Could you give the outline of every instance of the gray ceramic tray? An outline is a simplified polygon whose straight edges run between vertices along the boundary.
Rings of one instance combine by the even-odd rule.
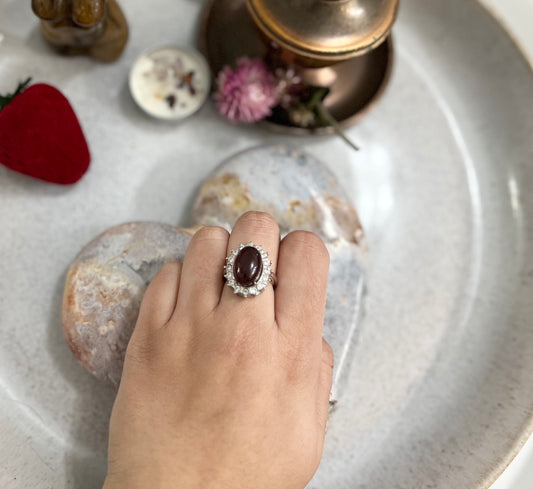
[[[335,138],[297,139],[305,149],[328,163],[360,210],[370,250],[367,312],[351,364],[348,393],[329,430],[323,463],[311,487],[345,489],[486,488],[508,463],[532,429],[533,372],[533,75],[512,42],[489,15],[473,0],[404,0],[395,33],[397,61],[388,91],[373,112],[348,134],[363,148],[357,155]],[[98,65],[87,59],[62,59],[43,46],[28,2],[4,0],[0,3],[0,88],[2,92],[27,75],[57,85],[70,98],[81,119],[93,153],[92,169],[76,187],[60,188],[33,181],[0,168],[0,488],[96,488],[105,475],[106,429],[113,393],[78,366],[63,339],[60,324],[61,295],[66,267],[82,245],[101,230],[124,221],[145,219],[183,224],[198,185],[223,158],[257,143],[291,141],[253,128],[233,127],[223,122],[209,105],[188,122],[171,126],[150,120],[137,110],[127,91],[128,69],[138,53],[155,45],[192,44],[201,3],[193,0],[152,0],[149,7],[140,0],[122,2],[133,31],[126,53],[117,64]]]

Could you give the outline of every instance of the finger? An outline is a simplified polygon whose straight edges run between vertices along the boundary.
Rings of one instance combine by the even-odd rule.
[[[66,4],[66,0],[32,0],[32,9],[35,14],[39,17],[44,20],[59,20],[65,16],[67,11]]]
[[[333,351],[328,343],[322,338],[322,349],[321,362],[319,376],[319,380],[317,392],[317,407],[319,422],[325,431],[327,426],[327,422],[330,403],[330,395],[332,388],[333,377],[334,359]]]
[[[327,282],[329,263],[329,254],[322,240],[315,234],[304,231],[294,231],[286,236],[280,244],[277,275],[278,283],[276,290],[275,308],[276,320],[282,336],[288,339],[290,344],[306,351],[306,346],[311,342],[318,345],[322,335],[323,319],[326,300]],[[309,351],[317,351],[312,347]]]
[[[238,250],[240,245],[246,245],[250,243],[260,247],[268,254],[267,261],[271,261],[271,268],[275,273],[280,237],[279,226],[273,218],[268,213],[250,211],[244,214],[236,222],[229,239],[226,253],[228,257],[233,250]],[[274,321],[274,296],[273,287],[267,284],[266,288],[258,295],[250,298],[244,298],[235,294],[230,286],[225,286],[222,295],[220,306],[225,310],[229,311],[238,306],[244,315],[247,311],[257,316],[258,312],[265,314]]]
[[[103,20],[105,13],[105,5],[104,0],[72,0],[72,20],[81,27],[90,27],[99,23]]]
[[[220,227],[203,227],[194,234],[185,255],[182,273],[182,283],[176,309],[176,314],[192,314],[203,318],[215,308],[219,302],[223,286],[223,271],[229,234],[226,230]]]
[[[137,322],[138,327],[143,328],[158,329],[163,327],[170,319],[175,308],[179,289],[182,265],[176,262],[173,262],[164,264],[149,285],[144,295],[141,305]]]

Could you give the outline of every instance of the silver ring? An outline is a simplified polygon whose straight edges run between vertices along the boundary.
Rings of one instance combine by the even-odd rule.
[[[231,251],[229,255],[226,259],[226,264],[224,268],[224,277],[228,286],[232,288],[234,293],[242,297],[251,297],[259,295],[270,283],[275,287],[277,283],[277,278],[275,274],[272,270],[272,263],[268,257],[268,253],[259,246],[251,242],[247,244],[240,244],[238,248]]]

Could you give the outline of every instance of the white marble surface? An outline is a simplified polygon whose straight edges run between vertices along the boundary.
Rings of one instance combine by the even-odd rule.
[[[520,47],[533,67],[533,0],[480,0],[505,27]],[[533,485],[533,437],[531,437],[519,454],[497,481],[492,485],[490,489],[531,489]]]

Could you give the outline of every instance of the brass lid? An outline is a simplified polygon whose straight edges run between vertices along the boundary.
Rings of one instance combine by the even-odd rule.
[[[383,42],[390,32],[397,15],[399,0],[247,0],[247,7],[255,22],[266,35],[281,46],[301,56],[328,61],[339,61],[363,54],[373,49]]]

